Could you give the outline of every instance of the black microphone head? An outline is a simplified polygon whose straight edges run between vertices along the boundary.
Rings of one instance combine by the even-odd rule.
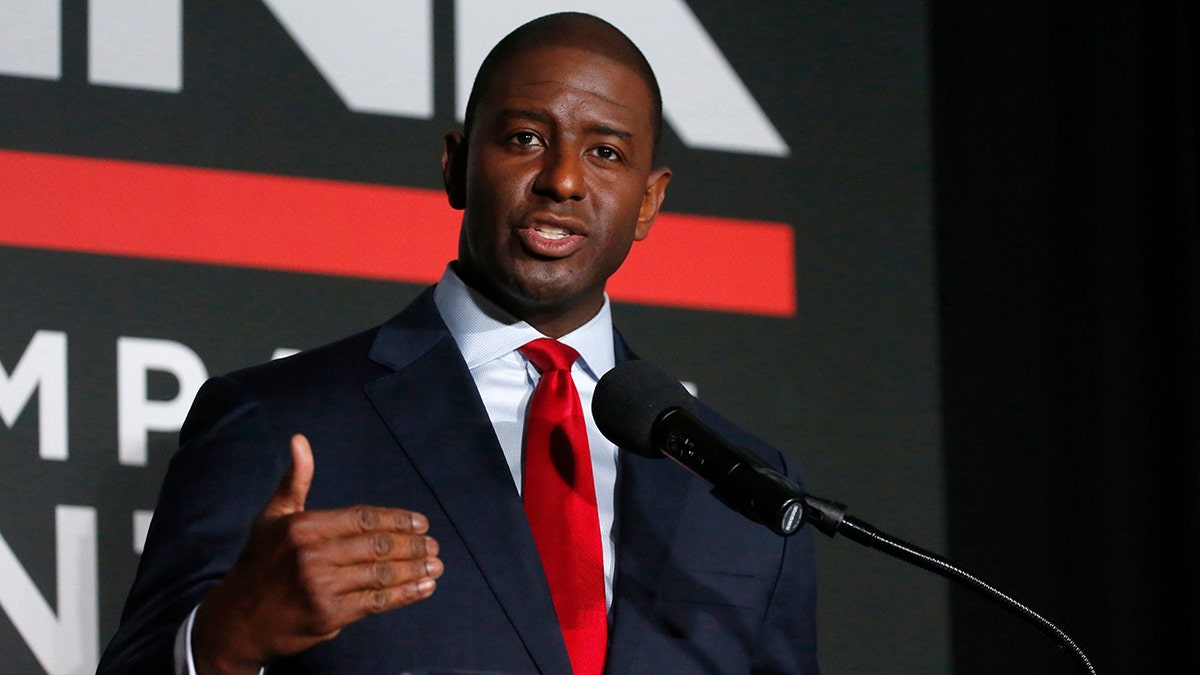
[[[695,415],[695,400],[680,382],[646,361],[635,360],[619,364],[600,378],[593,396],[592,411],[597,426],[604,436],[619,447],[647,457],[657,458],[663,455],[653,446],[652,433],[654,424],[663,413],[673,408],[681,408]]]

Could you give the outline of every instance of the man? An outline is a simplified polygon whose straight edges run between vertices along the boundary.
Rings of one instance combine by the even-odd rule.
[[[373,673],[486,671],[500,673],[816,672],[812,544],[807,532],[783,540],[707,496],[704,484],[673,464],[619,452],[590,423],[590,398],[597,379],[617,362],[635,358],[613,329],[604,286],[636,241],[648,236],[671,173],[655,164],[662,110],[654,75],[636,47],[610,24],[586,15],[565,12],[528,23],[500,42],[481,67],[469,102],[464,130],[446,135],[442,171],[450,204],[464,212],[458,255],[439,283],[385,325],[328,346],[209,381],[196,398],[166,479],[122,623],[102,661],[100,672],[322,672]],[[578,388],[587,425],[583,447],[592,530],[545,559],[539,522],[568,520],[526,512],[541,486],[530,474],[535,384],[551,377],[527,345],[546,337],[570,346],[581,355],[561,382]],[[582,600],[556,592],[560,577],[586,577],[577,568],[558,568],[594,538],[599,620],[580,630],[567,614]],[[784,466],[778,454],[705,409],[704,418],[721,433]]]

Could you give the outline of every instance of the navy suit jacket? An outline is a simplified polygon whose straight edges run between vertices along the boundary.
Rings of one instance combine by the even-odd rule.
[[[510,473],[469,370],[427,291],[387,324],[330,345],[208,381],[197,396],[165,478],[138,571],[117,632],[102,658],[99,673],[172,673],[174,636],[186,617],[236,561],[251,524],[290,464],[289,437],[304,432],[314,448],[315,474],[307,502],[309,510],[364,504],[415,510],[427,516],[446,570],[431,598],[348,625],[336,638],[268,668],[271,673],[387,673],[454,671],[566,674],[571,670],[534,542]],[[617,487],[617,557],[607,664],[608,673],[816,673],[814,560],[808,530],[785,539],[733,512],[707,493],[707,485],[668,459],[647,459],[622,450]],[[780,454],[705,409],[703,415],[710,426],[786,471]],[[635,359],[618,335],[617,360]]]

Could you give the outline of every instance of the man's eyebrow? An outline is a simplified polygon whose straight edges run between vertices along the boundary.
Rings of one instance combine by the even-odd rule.
[[[532,121],[550,124],[552,120],[549,114],[538,111],[523,109],[506,109],[501,111],[499,117],[506,119],[510,118],[531,120]]]
[[[595,134],[613,136],[627,141],[633,138],[633,134],[625,130],[619,129],[602,124],[595,124],[588,127],[588,131]]]
[[[515,108],[501,110],[499,117],[503,119],[524,119],[549,125],[555,122],[550,114],[541,111]],[[633,134],[628,131],[600,123],[588,125],[587,132],[594,134],[612,136],[627,141],[633,139]]]

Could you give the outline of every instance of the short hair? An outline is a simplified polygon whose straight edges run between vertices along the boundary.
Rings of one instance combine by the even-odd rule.
[[[575,12],[562,12],[544,16],[530,21],[515,29],[496,44],[485,58],[475,78],[466,106],[464,122],[464,136],[470,136],[480,99],[487,93],[496,71],[513,58],[531,48],[544,47],[572,47],[592,52],[613,60],[633,70],[642,78],[650,93],[653,137],[652,158],[656,161],[662,133],[662,99],[657,80],[652,69],[641,50],[621,31],[610,23],[590,14]],[[594,39],[601,35],[606,39]]]

